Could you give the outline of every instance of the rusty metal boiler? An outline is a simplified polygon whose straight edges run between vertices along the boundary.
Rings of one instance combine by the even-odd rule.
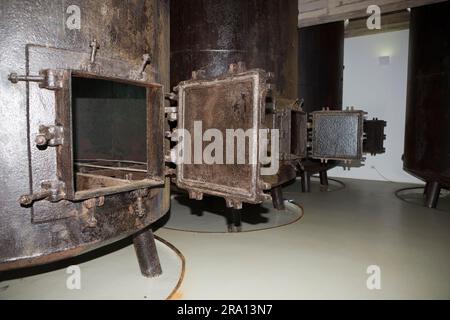
[[[134,235],[134,242],[142,273],[150,277],[161,272],[150,225],[168,212],[170,191],[164,175],[164,88],[169,86],[169,0],[100,1],[86,0],[71,1],[0,1],[0,126],[2,134],[0,149],[0,176],[3,187],[0,193],[0,271],[46,263],[77,255],[128,236]]]
[[[328,115],[341,113],[340,122],[346,114],[342,109],[342,83],[344,27],[343,22],[313,27],[297,32],[298,16],[298,2],[268,0],[262,1],[215,0],[171,1],[171,82],[174,87],[181,81],[189,79],[219,77],[226,73],[230,65],[244,61],[248,67],[264,69],[270,73],[274,103],[268,100],[266,112],[266,127],[279,128],[282,132],[280,159],[282,163],[278,174],[270,178],[272,199],[275,207],[281,209],[283,205],[283,198],[280,186],[296,177],[298,171],[303,173],[303,190],[309,190],[309,179],[311,172],[321,172],[322,182],[327,184],[326,168],[340,159],[346,160],[360,158],[359,153],[365,151],[368,139],[364,139],[363,146],[360,150],[353,142],[354,150],[340,150],[343,152],[315,152],[326,144],[315,144],[315,148],[310,142],[316,138],[322,141],[331,141],[342,146],[344,141],[335,141],[334,134],[323,126],[317,131],[307,127],[314,119],[313,113],[320,112],[325,108],[335,112]],[[363,128],[356,129],[359,120],[354,119],[350,127],[340,126],[342,133],[363,134]],[[304,102],[301,106],[298,97],[303,98]],[[383,127],[386,122],[380,121]],[[347,131],[351,127],[353,131]]]
[[[446,1],[441,3],[419,7],[411,9],[407,101],[406,118],[405,145],[403,158],[404,170],[426,182],[425,198],[425,205],[431,208],[436,208],[441,188],[450,188],[450,42],[449,38],[450,30],[450,3]]]
[[[267,71],[272,78],[271,83],[275,96],[293,100],[284,102],[285,105],[294,105],[297,98],[297,59],[298,54],[297,35],[298,1],[294,0],[279,1],[275,0],[252,0],[248,1],[232,0],[193,0],[189,1],[173,0],[171,4],[171,86],[175,86],[181,81],[193,78],[193,72],[207,78],[219,77],[227,72],[230,64],[241,62],[245,62],[247,69],[259,68]],[[296,177],[296,170],[287,159],[282,161],[279,173],[269,179],[273,187],[271,192],[274,206],[280,209],[284,207],[280,185]],[[272,126],[274,122],[283,122],[281,115],[275,116],[269,111],[267,119],[268,125]],[[298,121],[304,121],[301,116],[292,118]],[[293,145],[297,146],[301,143],[294,140]],[[277,105],[284,104],[280,98]]]
[[[302,101],[303,110],[309,113],[326,109],[338,111],[343,110],[343,82],[344,60],[344,21],[334,22],[299,28],[298,33],[299,55],[298,70],[299,74],[298,91],[299,97]],[[385,137],[384,133],[385,121],[376,119],[370,120],[365,119],[363,124],[365,136],[363,144],[363,152],[373,155],[385,152],[383,145]],[[315,173],[319,173],[321,185],[328,185],[327,170],[339,165],[339,161],[330,161],[323,163],[306,158],[302,163],[301,177],[302,181],[302,192],[310,192],[310,176]]]
[[[344,21],[334,22],[307,27],[299,28],[298,33],[299,52],[298,59],[298,96],[303,100],[303,109],[307,112],[319,111],[325,108],[332,110],[342,110],[343,91],[344,49]],[[327,171],[336,165],[336,162],[331,161],[326,164],[308,159],[302,162],[303,167],[301,172],[302,192],[310,192],[310,178],[312,174],[319,173],[320,177],[320,183],[323,185],[328,185]]]

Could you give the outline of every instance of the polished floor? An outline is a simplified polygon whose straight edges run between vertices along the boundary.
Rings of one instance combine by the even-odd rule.
[[[292,199],[303,205],[304,217],[295,223],[280,228],[237,234],[191,233],[160,228],[156,233],[172,243],[186,256],[186,271],[184,281],[175,297],[182,299],[380,299],[436,299],[450,298],[450,213],[426,208],[400,201],[394,194],[397,189],[411,185],[382,182],[340,179],[347,185],[345,189],[333,192],[300,194],[298,182],[285,188],[285,198]],[[381,289],[368,290],[368,266],[379,266]]]
[[[171,299],[409,299],[450,299],[450,212],[429,209],[403,201],[395,196],[395,191],[409,185],[383,182],[341,179],[346,185],[345,189],[329,192],[300,193],[298,181],[284,189],[286,198],[301,204],[303,208],[303,217],[295,222],[281,227],[251,232],[233,233],[206,233],[179,231],[161,227],[155,232],[158,236],[168,241],[183,253],[185,259],[184,280]],[[161,299],[167,296],[175,285],[177,277],[170,277],[171,269],[180,270],[177,263],[170,263],[159,247],[163,268],[167,273],[158,283],[166,281],[166,287],[157,291],[154,282],[141,278],[132,246],[124,242],[124,247],[118,246],[119,251],[110,250],[108,254],[84,258],[87,266],[85,279],[93,279],[79,292],[69,292],[65,287],[67,275],[63,268],[46,273],[8,282],[0,282],[0,299],[19,298],[63,298]],[[187,202],[172,207],[171,216],[190,212],[199,205]],[[379,289],[367,288],[368,278],[370,285],[379,284]],[[207,221],[224,224],[224,219]],[[368,268],[377,272],[368,274]],[[72,262],[63,261],[64,266]],[[211,225],[212,230],[218,225]]]

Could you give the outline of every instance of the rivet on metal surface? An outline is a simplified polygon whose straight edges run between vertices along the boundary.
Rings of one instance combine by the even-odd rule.
[[[193,80],[197,80],[201,79],[205,77],[205,70],[201,70],[203,69],[199,70],[192,71],[192,78]]]
[[[203,198],[203,193],[194,191],[191,191],[190,189],[189,194],[189,198],[191,199],[198,200],[202,200]]]
[[[231,199],[225,199],[227,208],[233,208],[238,210],[242,209],[242,202],[237,200]]]

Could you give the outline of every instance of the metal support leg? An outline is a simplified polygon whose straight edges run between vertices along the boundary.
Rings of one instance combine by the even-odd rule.
[[[430,183],[428,182],[426,182],[423,193],[424,197],[425,197],[427,196],[430,185]]]
[[[146,229],[141,231],[134,236],[133,240],[136,253],[141,271],[142,275],[146,277],[155,277],[161,275],[162,271],[156,247],[154,236],[150,227]]]
[[[309,172],[305,171],[302,172],[301,182],[302,192],[307,193],[311,192],[311,188],[310,187],[311,183],[310,180],[310,176]]]
[[[283,189],[279,186],[274,188],[271,191],[272,200],[274,208],[278,210],[285,210],[284,200],[282,190]]]
[[[440,193],[441,188],[438,182],[433,181],[428,183],[429,185],[427,189],[426,201],[425,203],[426,207],[431,208],[436,208]]]
[[[327,171],[325,170],[320,172],[319,171],[320,179],[320,184],[323,186],[327,186],[329,185],[328,180]]]
[[[240,232],[242,231],[241,214],[241,210],[233,208],[227,208],[227,222],[228,232]]]

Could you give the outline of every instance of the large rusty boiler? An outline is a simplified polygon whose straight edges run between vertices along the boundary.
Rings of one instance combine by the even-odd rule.
[[[361,160],[363,153],[363,124],[365,112],[358,110],[350,109],[343,111],[324,110],[306,114],[297,103],[290,103],[277,97],[271,88],[272,76],[260,68],[247,70],[243,62],[229,65],[228,71],[218,77],[206,76],[195,71],[192,78],[178,83],[170,97],[174,103],[169,109],[169,119],[173,124],[173,130],[167,133],[175,145],[165,157],[176,166],[172,171],[172,179],[176,186],[187,191],[191,199],[202,200],[204,194],[216,196],[223,198],[233,217],[229,231],[240,231],[240,212],[243,203],[258,204],[271,198],[268,191],[273,189],[273,175],[280,174],[282,162],[293,166],[300,161],[310,158],[325,162],[332,160],[348,162]],[[201,150],[208,150],[213,146],[214,153],[221,161],[214,160],[209,163],[197,162],[192,154],[196,148],[196,144],[200,144]],[[235,136],[240,129],[244,148],[239,149],[239,145],[232,143],[232,149],[228,149],[228,139],[239,140],[239,135]],[[270,136],[268,146],[263,139],[253,140],[261,131],[269,130]],[[226,149],[214,146],[224,135],[227,140]],[[192,133],[205,136],[208,131],[212,131],[206,140],[191,139]],[[233,160],[240,155],[244,155],[246,159],[256,159],[240,163]],[[336,135],[333,128],[340,127],[341,135]],[[294,129],[291,125],[293,120],[298,124]],[[269,162],[265,157],[270,152]],[[307,151],[309,145],[311,152]],[[225,156],[227,163],[223,162]],[[232,161],[228,162],[230,156]]]
[[[313,112],[326,109],[339,111],[343,109],[343,81],[344,59],[344,21],[329,23],[299,28],[298,33],[299,54],[298,71],[298,91],[299,97],[302,101],[303,110],[307,112]],[[384,152],[384,128],[387,122],[377,119],[364,120],[364,126],[365,138],[363,144],[364,152],[374,155]],[[319,173],[321,185],[328,185],[327,171],[337,165],[338,161],[319,162],[311,159],[303,160],[301,175],[303,192],[310,192],[310,176],[315,173]]]
[[[132,236],[143,275],[151,276],[161,273],[153,236],[150,226],[167,212],[169,207],[169,186],[165,181],[164,160],[164,88],[169,86],[169,1],[163,0],[127,1],[129,2],[81,0],[70,3],[63,1],[24,1],[15,0],[0,2],[0,126],[2,134],[0,149],[0,175],[3,188],[0,194],[0,271],[46,263],[77,255],[128,236]]]
[[[410,27],[408,81],[406,119],[405,146],[403,158],[406,171],[426,182],[426,206],[432,208],[436,207],[441,188],[450,188],[450,46],[449,38],[450,30],[450,5],[447,1],[442,3],[424,6],[411,9]]]
[[[248,1],[234,0],[193,0],[189,1],[173,0],[171,4],[171,84],[173,88],[181,81],[191,79],[194,72],[208,78],[218,77],[227,72],[229,65],[244,61],[248,69],[259,68],[275,75],[271,84],[276,96],[295,100],[297,96],[297,44],[298,0],[279,1],[275,0],[252,0]],[[281,209],[284,205],[280,185],[296,177],[296,170],[288,161],[282,160],[280,172],[270,179],[273,187],[272,194],[274,206]],[[267,118],[268,125],[272,126],[274,122],[281,121],[281,112],[275,117],[270,111]],[[287,105],[292,105],[296,101],[290,101]],[[287,159],[290,155],[286,154],[282,156]]]
[[[265,124],[266,128],[277,128],[281,131],[280,150],[280,169],[277,175],[265,179],[271,182],[271,193],[274,206],[279,209],[283,208],[282,184],[295,178],[300,170],[303,174],[303,190],[309,190],[309,178],[312,171],[321,172],[322,182],[327,184],[326,168],[337,161],[324,157],[319,161],[313,161],[312,147],[306,142],[314,133],[312,129],[304,129],[312,119],[307,117],[305,111],[311,113],[325,109],[329,111],[342,110],[343,39],[344,35],[343,23],[331,24],[327,27],[318,27],[319,33],[313,28],[303,46],[298,44],[299,38],[297,31],[298,15],[298,2],[269,0],[264,1],[214,0],[175,1],[171,1],[171,85],[176,86],[179,81],[200,77],[211,78],[220,76],[227,72],[229,65],[244,61],[247,67],[264,69],[272,77],[271,84],[272,98],[277,103],[268,102],[266,111]],[[384,120],[364,127],[363,151],[381,141],[381,150],[384,137]],[[303,94],[299,94],[299,89],[305,95],[303,109],[297,98],[303,98]],[[345,153],[340,154],[336,153],[332,157],[345,159]],[[347,129],[340,125],[341,135],[345,135]],[[304,73],[298,71],[300,66],[306,69]],[[337,143],[331,134],[330,140]]]
[[[298,61],[298,95],[303,103],[303,109],[307,112],[319,111],[325,108],[332,110],[342,110],[343,88],[344,34],[344,21],[335,22],[307,27],[299,28],[298,33],[299,52]],[[328,185],[327,170],[332,168],[337,163],[332,161],[325,163],[311,160],[307,160],[302,162],[301,179],[302,192],[310,192],[310,178],[312,174],[319,173],[320,177],[320,183],[323,185]]]

